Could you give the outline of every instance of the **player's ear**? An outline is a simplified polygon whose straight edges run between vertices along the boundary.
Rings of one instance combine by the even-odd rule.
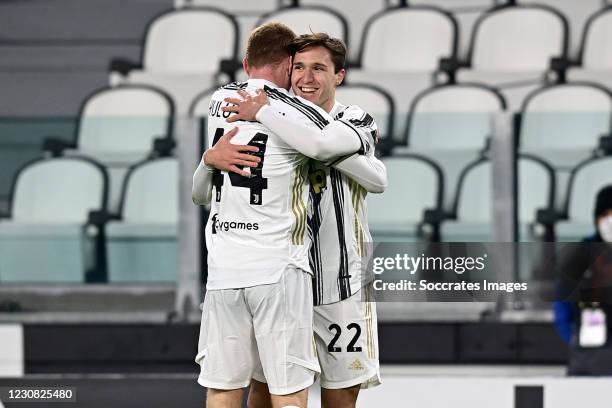
[[[335,85],[338,86],[342,83],[344,79],[346,74],[346,70],[344,68],[339,71],[339,72],[335,74],[336,78],[336,80]]]
[[[244,57],[242,61],[243,68],[247,75],[248,76],[250,75],[249,72],[250,71],[248,61],[246,57]]]

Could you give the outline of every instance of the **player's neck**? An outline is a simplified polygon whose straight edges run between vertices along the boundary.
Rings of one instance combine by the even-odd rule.
[[[330,98],[330,99],[325,105],[321,106],[326,112],[331,113],[335,104],[335,98]]]
[[[263,67],[261,68],[257,68],[249,70],[249,79],[260,79],[268,81],[272,83],[277,87],[282,87],[282,84],[279,84],[280,81],[276,77],[273,71],[267,67]]]

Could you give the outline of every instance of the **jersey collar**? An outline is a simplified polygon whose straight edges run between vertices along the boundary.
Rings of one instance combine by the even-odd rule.
[[[281,90],[284,90],[284,88],[281,88],[272,82],[268,80],[256,78],[254,79],[248,79],[247,84],[251,87],[262,88],[263,90],[264,86],[266,86]]]
[[[335,100],[334,104],[329,114],[334,118],[341,112],[345,110],[346,106],[342,104],[337,100]]]

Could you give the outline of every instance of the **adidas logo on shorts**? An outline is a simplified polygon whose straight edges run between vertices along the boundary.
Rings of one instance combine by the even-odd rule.
[[[355,359],[349,366],[348,368],[351,370],[364,370],[365,368],[359,359]]]

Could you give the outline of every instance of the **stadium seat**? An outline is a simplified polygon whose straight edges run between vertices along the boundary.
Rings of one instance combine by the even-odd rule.
[[[0,282],[41,282],[72,283],[85,282],[87,273],[93,273],[98,265],[97,253],[99,230],[89,222],[91,212],[105,210],[107,190],[107,175],[102,166],[89,159],[72,157],[33,161],[20,170],[15,178],[11,202],[11,212],[8,218],[0,219]]]
[[[479,159],[469,165],[462,171],[454,201],[454,210],[453,219],[443,222],[441,226],[441,240],[447,242],[488,242],[493,240],[492,231],[493,220],[492,216],[493,202],[492,165],[489,159]],[[554,173],[551,167],[544,162],[532,156],[521,155],[518,164],[517,196],[519,235],[519,241],[529,241],[534,239],[529,228],[535,224],[538,209],[552,209],[555,186]]]
[[[369,84],[347,83],[342,86],[338,87],[336,91],[336,99],[342,103],[348,105],[357,105],[373,116],[377,123],[381,138],[384,139],[394,134],[393,132],[395,117],[395,104],[388,92],[374,85]]]
[[[111,220],[106,225],[106,241],[108,260],[108,274],[109,282],[176,282],[176,272],[178,268],[178,247],[177,243],[178,223],[178,178],[178,164],[175,158],[163,158],[143,162],[133,167],[127,175],[122,197],[120,220]]]
[[[456,56],[458,36],[456,22],[450,14],[433,7],[418,6],[413,7],[401,7],[389,9],[375,15],[368,21],[364,30],[359,59],[359,69],[350,69],[347,77],[350,81],[370,83],[380,86],[391,94],[396,105],[397,119],[395,129],[396,133],[405,126],[404,121],[413,98],[421,91],[433,85],[434,73],[437,69],[441,58],[451,58]]]
[[[245,50],[242,48],[246,46],[248,37],[253,27],[263,14],[269,13],[279,8],[282,2],[279,0],[229,0],[221,2],[214,0],[174,0],[175,8],[211,7],[218,8],[232,15],[235,19],[239,27],[240,37],[238,41],[239,49],[238,55],[243,55]]]
[[[106,166],[110,176],[109,207],[112,211],[117,209],[121,186],[128,167],[152,155],[156,148],[169,149],[172,145],[172,124],[174,113],[173,103],[167,94],[151,86],[135,85],[126,85],[113,88],[107,87],[95,92],[83,102],[79,118],[79,122],[74,145],[69,145],[62,141],[50,140],[45,141],[45,148],[61,154],[86,156],[93,158]]]
[[[590,17],[586,23],[579,58],[576,67],[571,67],[568,71],[567,76],[570,81],[576,81],[585,80],[597,82],[608,87],[612,87],[612,53],[608,47],[610,35],[612,32],[612,5],[610,5]]]
[[[601,136],[609,135],[612,128],[612,92],[604,87],[590,83],[564,83],[541,88],[529,95],[525,100],[521,111],[522,115],[520,134],[520,145],[522,150],[534,154],[545,155],[547,160],[557,167],[573,167],[583,160],[590,156],[597,147]],[[556,159],[554,155],[556,151],[573,153],[571,157],[560,157]],[[546,155],[546,151],[551,151],[551,156]]]
[[[411,107],[410,115],[404,137],[405,143],[413,149],[460,150],[468,149],[477,150],[484,149],[487,144],[487,139],[492,133],[491,124],[493,115],[506,110],[506,103],[502,95],[495,89],[485,85],[475,84],[452,84],[433,87],[423,92],[416,97]]]
[[[386,242],[413,242],[431,239],[435,236],[436,225],[424,225],[425,211],[430,210],[439,211],[442,202],[443,192],[443,177],[440,168],[431,161],[420,156],[406,153],[401,155],[394,156],[383,159],[387,169],[388,179],[388,187],[384,194],[369,194],[367,197],[369,228],[375,243]]]
[[[457,20],[459,28],[459,37],[460,41],[458,53],[462,58],[466,55],[469,45],[469,36],[475,23],[478,19],[480,15],[500,2],[493,0],[408,0],[408,5],[426,5],[438,7],[452,13],[454,18]]]
[[[474,8],[483,9],[495,6],[498,2],[495,0],[408,0],[408,5],[427,5],[439,7],[456,13],[466,9],[472,9]]]
[[[388,72],[433,72],[437,69],[440,58],[453,56],[456,50],[457,40],[457,24],[451,15],[433,7],[401,7],[386,10],[373,16],[368,22],[363,34],[364,38],[360,54],[360,68],[366,70]]]
[[[332,1],[326,0],[298,0],[299,6],[324,6],[334,10],[343,16],[346,20],[349,28],[350,26],[348,41],[350,45],[348,49],[348,55],[350,60],[356,60],[359,52],[362,34],[365,24],[370,17],[386,8],[386,4],[389,0],[336,0]]]
[[[238,24],[232,15],[215,8],[195,7],[170,11],[161,15],[151,22],[145,35],[142,65],[137,65],[128,61],[116,60],[111,63],[111,81],[155,85],[170,94],[175,102],[177,115],[185,114],[198,89],[214,85],[217,81],[226,82],[227,78],[221,80],[217,77],[222,70],[230,75],[241,66],[238,60],[238,43],[240,36]]]
[[[558,186],[557,190],[556,207],[560,208],[566,193],[567,181],[571,170],[579,163],[593,155],[599,144],[600,136],[609,135],[612,129],[612,93],[603,87],[588,83],[566,83],[549,86],[536,90],[525,99],[521,113],[519,136],[520,150],[542,158],[552,165],[556,172]]]
[[[551,59],[565,57],[567,52],[568,30],[567,21],[560,13],[548,7],[537,5],[514,5],[497,7],[482,15],[475,25],[471,38],[467,66],[458,70],[456,76],[457,82],[483,82],[499,88],[507,99],[511,110],[517,109],[525,95],[542,84],[545,73],[548,71]]]
[[[585,24],[590,15],[602,8],[602,0],[582,0],[578,1],[572,0],[518,0],[518,3],[527,5],[532,4],[546,5],[555,9],[562,13],[568,20],[571,35],[569,52],[572,56],[577,54],[579,50],[581,38]]]
[[[229,13],[236,15],[244,14],[248,13],[251,14],[257,13],[259,15],[275,10],[279,4],[279,0],[259,0],[255,1],[249,0],[226,0],[222,2],[215,0],[174,0],[175,8],[201,7],[203,6],[219,8]]]
[[[493,132],[492,125],[494,115],[506,111],[506,103],[503,97],[494,89],[485,85],[472,84],[434,86],[433,87],[419,94],[413,102],[402,142],[394,148],[394,152],[410,152],[423,155],[431,159],[441,167],[445,176],[445,210],[451,207],[461,169],[480,156],[488,147],[489,140]]]
[[[346,21],[342,15],[332,9],[322,6],[301,6],[299,7],[288,7],[277,10],[264,15],[257,22],[255,27],[269,22],[276,21],[282,22],[291,28],[297,34],[308,34],[312,32],[325,32],[331,36],[342,39],[349,48],[348,35],[349,29]]]
[[[559,222],[555,226],[555,230],[556,240],[560,242],[572,242],[581,241],[586,236],[594,233],[594,218],[593,214],[595,197],[600,189],[605,186],[612,184],[612,157],[593,158],[586,161],[577,166],[571,174],[570,183],[567,196],[565,210],[565,219]]]

